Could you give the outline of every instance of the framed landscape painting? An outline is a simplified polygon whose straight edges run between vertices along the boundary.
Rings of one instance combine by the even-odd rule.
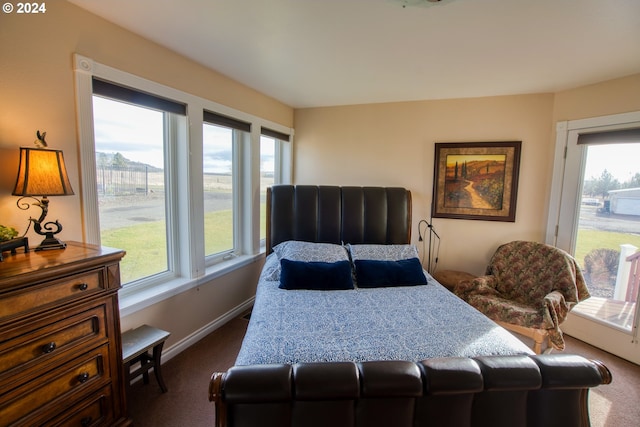
[[[435,143],[435,163],[432,217],[463,219],[515,222],[519,166],[520,161],[521,141],[504,142],[437,143]]]

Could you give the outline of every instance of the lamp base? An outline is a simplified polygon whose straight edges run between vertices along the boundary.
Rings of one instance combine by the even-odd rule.
[[[67,245],[63,242],[53,236],[53,233],[46,233],[46,238],[41,242],[39,246],[35,248],[35,251],[51,250],[58,249],[65,249]]]

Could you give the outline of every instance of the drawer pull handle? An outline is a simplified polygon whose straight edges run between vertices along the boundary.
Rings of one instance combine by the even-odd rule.
[[[51,342],[42,346],[42,352],[46,354],[52,353],[56,348],[57,346],[55,342]]]
[[[82,284],[78,284],[77,287],[80,291],[84,291],[88,289],[88,287],[89,287],[87,283],[80,283]]]
[[[85,427],[91,425],[92,421],[92,417],[88,416],[81,419],[81,426]]]
[[[80,383],[84,383],[89,380],[90,374],[85,372],[80,374],[79,374],[77,378]]]

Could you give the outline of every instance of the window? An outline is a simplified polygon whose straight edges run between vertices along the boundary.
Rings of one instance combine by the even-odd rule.
[[[267,187],[285,182],[283,175],[275,172],[283,169],[277,166],[284,160],[280,154],[284,146],[289,142],[290,136],[286,134],[262,127],[260,141],[260,238],[262,243],[266,237],[266,193]]]
[[[165,171],[177,140],[186,140],[186,134],[178,135],[170,130],[180,123],[185,130],[186,108],[184,104],[93,78],[92,82],[95,146],[96,180],[99,216],[100,240],[103,245],[126,249],[127,257],[121,264],[121,279],[123,283],[130,283],[160,274],[170,277],[174,275],[174,266],[177,260],[169,256],[173,243],[169,237],[171,229],[171,215],[167,215],[173,208],[168,193],[168,175]]]
[[[163,131],[164,113],[112,99],[94,95],[93,101],[95,137],[96,175],[100,231],[100,240],[103,245],[127,249],[127,255],[121,264],[121,279],[124,284],[170,270],[167,248],[167,229],[165,179],[165,143]]]
[[[259,253],[264,235],[259,224],[265,208],[253,198],[273,182],[291,182],[291,129],[215,103],[120,71],[76,55],[76,79],[81,158],[85,239],[89,243],[122,248],[127,252],[120,266],[123,285],[121,307],[128,307],[127,298],[142,307],[151,299],[155,301],[170,296],[252,261]],[[279,136],[264,136],[262,129],[275,129]]]
[[[204,111],[203,118],[203,179],[204,225],[205,255],[213,260],[232,254],[237,246],[234,242],[234,231],[237,227],[234,213],[235,195],[236,168],[237,146],[246,139],[251,130],[251,124],[208,111]]]

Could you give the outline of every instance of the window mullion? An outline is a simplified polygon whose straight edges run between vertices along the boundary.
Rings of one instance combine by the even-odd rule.
[[[179,221],[180,213],[178,207],[178,200],[176,196],[181,193],[177,189],[179,184],[180,178],[178,174],[176,144],[177,135],[176,130],[177,125],[175,116],[169,113],[164,113],[163,117],[164,131],[165,169],[168,173],[165,173],[165,210],[166,226],[165,230],[167,237],[167,262],[168,270],[177,276],[180,271],[180,254],[177,229],[176,225],[182,223]]]
[[[253,141],[255,131],[251,133],[234,131],[234,186],[237,190],[234,199],[234,208],[236,208],[238,214],[234,216],[234,233],[237,252],[241,254],[254,254],[253,233],[253,209],[254,203],[252,199],[254,193],[253,189],[252,158],[255,154]]]
[[[177,135],[182,135],[187,139],[176,141],[177,150],[177,163],[176,161],[179,192],[176,193],[177,209],[180,214],[180,220],[174,227],[178,235],[176,239],[181,255],[181,270],[182,276],[192,278],[201,277],[205,272],[204,225],[203,190],[203,176],[202,163],[203,149],[202,114],[195,114],[199,110],[192,104],[184,124],[185,130]]]
[[[281,184],[288,184],[292,183],[292,170],[293,144],[292,140],[293,136],[292,134],[289,141],[279,141],[277,145],[276,156],[276,162],[275,167],[277,174],[276,183]]]
[[[246,244],[245,253],[250,254],[258,253],[260,249],[260,144],[261,136],[257,128],[251,134],[247,136],[247,145],[249,149],[246,159],[246,169],[243,175],[246,180],[245,190],[248,207],[245,217],[247,220],[247,225],[244,229],[247,235],[245,240]]]

